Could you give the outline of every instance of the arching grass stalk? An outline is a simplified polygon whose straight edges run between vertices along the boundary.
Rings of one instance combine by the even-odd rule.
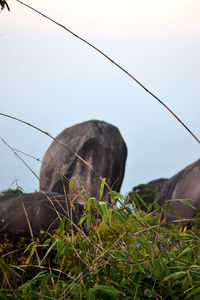
[[[19,0],[15,0],[19,3],[23,5],[32,10],[43,17],[54,23],[68,32],[81,41],[89,46],[102,55],[108,60],[112,63],[124,73],[134,81],[149,94],[155,99],[172,114],[181,125],[191,134],[196,141],[200,144],[200,141],[196,136],[185,124],[166,104],[159,98],[153,93],[148,89],[138,80],[129,72],[116,62],[109,56],[91,43],[86,40],[69,29],[60,23],[51,18],[45,14],[41,12],[29,5]]]
[[[81,157],[81,156],[71,149],[66,145],[56,138],[54,137],[49,133],[30,123],[23,120],[7,114],[3,113],[0,112],[0,115],[17,121],[22,123],[33,128],[38,131],[46,135],[50,138],[54,140],[55,142],[59,144],[63,147],[69,151],[80,160],[90,169],[91,169],[94,174],[102,181],[104,180],[102,176],[98,173],[94,167]],[[111,189],[107,182],[105,181],[104,183],[106,187],[107,187],[110,192],[111,190]],[[14,150],[15,155],[19,157],[19,156]],[[13,152],[13,149],[12,150]]]

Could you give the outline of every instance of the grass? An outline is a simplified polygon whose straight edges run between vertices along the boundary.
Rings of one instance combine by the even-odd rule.
[[[0,299],[7,299],[128,299],[200,299],[200,239],[198,228],[193,227],[190,231],[180,225],[172,225],[166,229],[160,221],[160,211],[153,215],[147,208],[145,212],[136,207],[134,213],[130,207],[130,199],[112,191],[111,196],[112,205],[108,207],[106,203],[98,201],[94,198],[89,198],[85,206],[85,212],[80,222],[81,223],[85,218],[90,229],[88,237],[82,232],[75,234],[71,231],[71,221],[63,218],[60,224],[60,228],[52,235],[48,234],[41,240],[36,238],[35,240],[20,238],[14,242],[6,236],[1,236],[0,257]],[[116,202],[120,203],[120,208],[115,208]]]

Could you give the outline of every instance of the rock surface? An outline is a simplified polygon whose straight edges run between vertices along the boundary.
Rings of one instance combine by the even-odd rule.
[[[161,178],[154,180],[148,183],[147,182],[147,187],[153,191],[156,191],[158,193],[161,189],[165,183],[168,179],[164,178]]]
[[[12,194],[0,196],[0,233],[6,233],[15,236],[31,236],[30,230],[32,230],[34,236],[38,236],[47,231],[52,232],[56,229],[58,229],[60,221],[59,216],[62,217],[64,216],[71,219],[71,211],[72,213],[72,219],[75,224],[78,224],[78,222],[83,213],[83,206],[75,203],[75,209],[70,209],[69,201],[65,199],[64,195],[59,195],[55,193],[30,193],[28,194]],[[30,227],[28,223],[28,222],[30,222]],[[86,226],[85,229],[87,231]]]
[[[163,206],[167,203],[175,208],[178,212],[178,216],[168,209],[167,210],[170,216],[165,217],[167,221],[177,220],[181,218],[184,219],[192,219],[200,210],[200,160],[199,160],[188,166],[172,177],[165,182],[160,190],[157,194],[155,201],[161,206]],[[179,201],[167,202],[165,201],[172,199],[185,199],[189,201],[197,209],[194,209],[183,203]],[[187,224],[187,221],[182,222]]]
[[[98,174],[106,178],[109,185],[114,191],[119,191],[120,189],[124,174],[127,151],[126,145],[118,129],[112,125],[102,121],[95,120],[91,120],[71,127],[66,129],[57,136],[57,139],[79,155],[91,165],[92,165]],[[71,152],[61,145],[54,141],[53,141],[46,153],[43,160],[40,173],[40,189],[43,191],[48,191],[64,194],[63,184],[68,191],[68,183],[71,177],[74,177],[73,190],[71,191],[72,197],[82,190],[84,190],[89,196],[99,198],[100,180],[91,169],[87,166]],[[76,199],[81,203],[86,200],[81,196]],[[109,198],[104,197],[104,200]]]

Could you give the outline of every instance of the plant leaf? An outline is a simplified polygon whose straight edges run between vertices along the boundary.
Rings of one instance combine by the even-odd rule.
[[[184,199],[171,199],[166,202],[177,202],[175,201],[181,202],[190,207],[196,210],[197,208],[194,207],[188,200]]]
[[[105,202],[99,202],[99,204],[101,208],[103,215],[102,223],[103,222],[105,224],[107,220],[108,216],[108,210],[107,206]]]
[[[105,183],[106,182],[106,178],[103,178],[101,182],[100,189],[100,200],[101,200],[103,195]]]
[[[74,179],[75,178],[71,177],[69,183],[69,193],[72,189],[73,183]]]
[[[191,296],[198,294],[200,294],[200,287],[198,286],[197,288],[193,289],[193,290],[186,298],[192,299]]]
[[[190,245],[190,246],[184,249],[177,257],[178,258],[179,258],[183,256],[189,252],[193,250],[192,249],[195,247],[193,246]]]
[[[91,290],[96,291],[98,290],[109,294],[110,296],[110,294],[114,296],[115,296],[122,293],[123,292],[121,292],[115,288],[110,286],[104,285],[97,285],[92,288],[91,289]]]
[[[170,279],[177,279],[182,277],[187,274],[186,273],[185,271],[178,271],[180,272],[175,272],[167,276],[162,280],[165,281],[166,281]]]
[[[41,264],[43,262],[50,252],[54,246],[58,243],[59,239],[56,239],[52,245],[50,246],[45,255],[41,261]]]
[[[127,218],[123,213],[123,215],[118,211],[115,209],[112,210],[113,212],[118,218],[122,223],[126,223],[127,219]]]

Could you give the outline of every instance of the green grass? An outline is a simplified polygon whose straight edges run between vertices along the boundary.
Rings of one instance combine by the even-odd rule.
[[[88,198],[84,215],[80,223],[86,218],[91,233],[87,237],[81,230],[76,235],[71,230],[71,221],[64,218],[61,223],[59,230],[52,235],[47,234],[45,238],[32,240],[22,238],[14,242],[6,236],[1,236],[0,257],[0,299],[128,299],[200,299],[200,238],[197,229],[186,230],[179,225],[173,225],[167,228],[160,223],[160,212],[154,215],[150,212],[145,212],[137,208],[134,212],[129,208],[130,200],[116,193],[112,193],[111,197],[113,205],[109,207],[103,202],[98,203],[95,198]],[[116,209],[114,205],[116,201],[120,202],[120,208]]]

